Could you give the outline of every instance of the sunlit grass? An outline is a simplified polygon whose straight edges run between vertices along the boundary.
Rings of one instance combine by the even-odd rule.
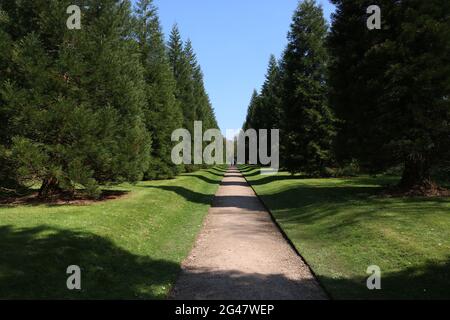
[[[121,299],[140,298],[165,298],[174,282],[180,269],[180,263],[189,253],[223,173],[220,169],[211,169],[181,176],[173,180],[143,182],[136,185],[122,185],[115,189],[129,192],[124,198],[82,206],[67,205],[57,206],[45,205],[31,206],[0,206],[0,298],[117,298]],[[82,270],[82,292],[70,292],[66,286],[66,268],[71,264],[79,265]]]
[[[272,212],[279,223],[300,252],[316,273],[322,283],[334,298],[450,298],[450,198],[389,198],[381,195],[383,185],[396,182],[396,177],[362,177],[347,179],[308,179],[283,173],[276,176],[260,176],[257,169],[243,168],[247,178]],[[367,267],[371,265],[378,265],[382,271],[382,291],[369,291],[366,286]]]

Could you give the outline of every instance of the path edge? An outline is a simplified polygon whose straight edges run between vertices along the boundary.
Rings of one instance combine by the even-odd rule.
[[[244,178],[247,183],[251,188],[268,213],[272,221],[290,247],[291,247],[296,254],[303,262],[307,267],[329,300],[335,300],[331,294],[325,287],[309,264],[299,251],[283,229],[278,222],[270,209],[266,204],[262,198],[256,191],[254,187],[243,172],[237,166],[237,168]]]
[[[169,301],[177,301],[174,297],[175,292],[174,291],[176,285],[179,279],[183,272],[183,268],[185,261],[189,258],[191,253],[196,246],[200,237],[201,233],[207,222],[207,219],[210,213],[209,210],[210,210],[214,200],[215,195],[217,192],[225,176],[225,172],[220,180],[217,185],[217,189],[212,197],[211,202],[209,206],[208,211],[205,215],[202,221],[199,231],[196,235],[193,243],[189,252],[186,257],[184,257],[180,263],[180,269],[177,274],[174,282],[168,293],[164,299],[162,300]],[[213,166],[213,167],[209,169],[211,169],[215,167]]]

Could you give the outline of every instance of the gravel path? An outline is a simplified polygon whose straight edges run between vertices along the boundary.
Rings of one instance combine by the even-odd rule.
[[[172,292],[172,299],[202,299],[219,300],[223,299],[240,300],[256,300],[269,299],[278,300],[317,299],[327,299],[325,294],[303,261],[288,244],[272,221],[269,214],[239,171],[233,167],[228,170],[217,193],[196,243],[188,258],[184,261],[181,274]]]

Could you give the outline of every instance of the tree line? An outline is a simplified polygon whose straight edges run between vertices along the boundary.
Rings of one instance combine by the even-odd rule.
[[[400,170],[402,177],[399,187],[403,190],[428,190],[436,187],[432,177],[434,171],[439,170],[449,178],[450,147],[450,2],[445,0],[372,1],[360,0],[349,1],[333,0],[336,10],[332,17],[332,26],[328,26],[321,7],[313,0],[301,1],[294,14],[288,37],[288,44],[280,60],[271,56],[265,82],[260,92],[254,91],[248,110],[244,128],[265,129],[280,128],[280,150],[282,166],[292,173],[303,173],[319,176],[328,176],[360,169],[370,173],[378,173],[394,168]],[[378,5],[381,9],[381,30],[369,30],[366,23],[368,16],[366,10],[371,5]]]
[[[171,161],[171,132],[178,128],[191,128],[195,120],[202,121],[207,129],[218,127],[213,108],[204,87],[203,75],[191,42],[182,40],[178,27],[174,26],[167,44],[164,37],[153,0],[140,0],[134,8],[129,0],[42,0],[28,1],[2,0],[0,7],[0,186],[11,190],[41,182],[40,197],[47,197],[60,192],[73,193],[80,185],[93,196],[99,195],[99,184],[138,181],[144,179],[170,178],[183,171],[196,168],[174,165]],[[82,12],[82,29],[70,31],[66,26],[67,15],[66,10],[69,5],[78,5]]]

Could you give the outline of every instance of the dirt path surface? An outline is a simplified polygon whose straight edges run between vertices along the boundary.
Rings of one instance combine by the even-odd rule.
[[[234,300],[241,299],[250,300],[271,299],[275,300],[320,299],[327,299],[325,294],[303,261],[288,244],[272,221],[269,214],[239,171],[235,168],[230,168],[227,172],[216,195],[195,246],[183,264],[183,270],[172,292],[172,299],[207,299],[214,300],[229,299]]]

